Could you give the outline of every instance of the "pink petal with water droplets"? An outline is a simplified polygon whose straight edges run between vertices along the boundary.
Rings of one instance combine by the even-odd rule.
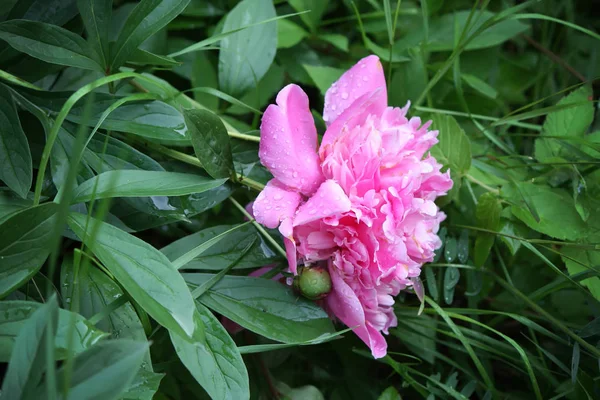
[[[329,153],[331,146],[339,136],[357,126],[365,126],[365,123],[370,115],[377,116],[381,116],[385,110],[387,101],[385,88],[381,88],[371,92],[367,93],[360,97],[347,108],[327,129],[323,137],[319,151],[320,159],[324,160]]]
[[[372,55],[362,59],[350,69],[343,74],[328,90],[325,95],[325,105],[323,115],[324,120],[328,126],[334,122],[353,103],[358,99],[367,93],[371,93],[378,89],[383,91],[382,95],[378,100],[378,106],[383,110],[387,105],[386,83],[383,68],[379,59],[377,56]]]
[[[324,181],[314,195],[305,203],[299,207],[293,223],[294,227],[308,223],[317,220],[350,211],[351,207],[351,203],[344,190],[333,180]]]
[[[349,327],[354,329],[354,333],[371,349],[374,358],[380,358],[385,356],[387,352],[387,343],[381,332],[372,327],[366,322],[364,309],[360,301],[350,286],[346,283],[331,260],[329,270],[332,281],[333,290],[325,299],[328,309],[340,320]]]
[[[275,179],[271,179],[257,197],[253,205],[253,214],[255,219],[261,224],[272,229],[277,228],[281,222],[287,220],[291,221],[303,197],[297,192],[290,189]]]
[[[317,145],[317,134],[312,115],[310,111],[308,97],[298,85],[290,84],[281,90],[277,96],[276,101],[277,105],[269,105],[263,116],[261,126],[261,138],[259,148],[259,156],[262,163],[273,175],[277,179],[288,187],[295,189],[306,195],[312,194],[318,187],[323,180],[322,174],[318,157],[316,153]]]

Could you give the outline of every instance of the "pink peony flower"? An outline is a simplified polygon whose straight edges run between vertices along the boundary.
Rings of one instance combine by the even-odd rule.
[[[297,274],[297,261],[307,264],[321,262],[327,265],[333,285],[332,292],[323,300],[325,309],[353,330],[370,348],[375,358],[384,357],[387,351],[387,344],[382,334],[398,324],[393,309],[394,297],[419,276],[422,264],[432,260],[435,251],[442,244],[436,233],[445,216],[433,201],[453,187],[449,172],[440,173],[441,165],[426,152],[437,142],[437,131],[428,131],[431,122],[423,124],[418,117],[407,119],[408,103],[403,109],[388,107],[386,87],[382,65],[375,55],[361,60],[330,87],[325,96],[324,120],[328,126],[317,153],[317,133],[309,107],[308,97],[299,86],[291,84],[282,89],[277,96],[276,105],[269,105],[262,119],[259,156],[263,164],[274,176],[252,205],[256,221],[270,228],[278,227],[284,238],[291,273]]]

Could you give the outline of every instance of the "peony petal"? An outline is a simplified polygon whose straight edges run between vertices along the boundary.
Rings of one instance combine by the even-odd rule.
[[[281,222],[287,219],[291,221],[302,199],[301,195],[295,191],[289,189],[275,179],[271,179],[267,184],[265,188],[260,192],[253,205],[253,214],[255,219],[261,224],[272,229],[277,228]]]
[[[362,59],[350,69],[343,74],[328,90],[325,95],[325,105],[323,115],[324,120],[328,126],[334,122],[351,104],[364,95],[375,91],[379,89],[382,90],[382,96],[377,99],[377,105],[382,111],[387,105],[386,83],[382,64],[377,56],[372,55]]]
[[[360,97],[347,108],[327,129],[323,137],[319,152],[320,160],[324,160],[328,154],[331,146],[338,137],[343,133],[357,126],[363,126],[369,116],[381,116],[386,108],[387,97],[385,89],[380,89],[367,93]]]
[[[313,118],[309,108],[308,97],[299,86],[291,84],[281,90],[277,96],[276,105],[269,105],[263,116],[261,126],[261,138],[259,148],[259,156],[262,163],[272,174],[278,180],[290,188],[295,189],[306,195],[310,195],[316,190],[323,179],[318,157],[316,153],[317,145],[317,133]]]
[[[344,191],[334,180],[328,180],[323,182],[314,195],[308,201],[298,208],[293,224],[294,227],[306,224],[313,221],[350,211],[351,207],[351,203]]]
[[[293,238],[284,237],[284,242],[289,269],[292,274],[297,275],[297,253],[296,246],[295,242]]]
[[[385,356],[387,352],[387,344],[382,334],[378,331],[366,323],[364,309],[356,294],[351,288],[343,279],[336,267],[330,262],[329,270],[332,281],[333,290],[325,299],[328,309],[340,320],[349,327],[354,329],[354,333],[371,349],[374,358],[380,358]]]

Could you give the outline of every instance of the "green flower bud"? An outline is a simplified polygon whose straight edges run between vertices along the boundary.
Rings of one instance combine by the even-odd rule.
[[[300,270],[298,276],[294,277],[293,287],[305,297],[311,300],[317,300],[325,298],[330,292],[332,288],[331,278],[326,268],[319,266],[312,267],[305,267]]]

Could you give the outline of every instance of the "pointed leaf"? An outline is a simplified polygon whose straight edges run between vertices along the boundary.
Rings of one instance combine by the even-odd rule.
[[[0,38],[6,41],[15,49],[46,62],[56,64],[76,67],[86,69],[104,71],[102,67],[94,60],[87,42],[79,35],[57,26],[45,23],[25,20],[11,20],[0,23]]]
[[[194,318],[200,319],[204,327],[206,340],[190,340],[182,337],[173,332],[170,332],[172,342],[180,359],[192,375],[213,399],[228,399],[233,400],[250,398],[248,374],[244,363],[236,345],[225,329],[213,314],[201,304],[197,304],[197,311]]]
[[[230,146],[230,142],[227,130],[220,118],[211,112],[206,110],[193,109],[184,111],[184,116],[196,155],[206,171],[215,179],[231,177],[233,172],[233,161]]]
[[[467,173],[471,163],[471,147],[470,142],[464,131],[452,116],[437,114],[433,116],[433,123],[432,128],[439,131],[438,139],[439,143],[432,147],[431,154],[446,168],[450,168],[453,178],[455,179]]]
[[[117,280],[146,312],[167,329],[173,330],[184,336],[191,336],[194,332],[193,310],[194,304],[192,297],[181,276],[165,256],[153,247],[145,242],[107,223],[91,218],[88,225],[86,215],[71,213],[68,219],[69,226],[75,233],[94,253]],[[95,237],[90,239],[90,232],[96,231]]]
[[[57,220],[58,204],[54,203],[47,203],[42,205],[26,209],[14,214],[0,225],[0,298],[5,296],[22,285],[38,271],[50,253],[50,246],[53,240],[53,236],[56,232],[55,225]]]
[[[25,198],[31,187],[32,181],[32,160],[29,145],[18,116],[16,107],[12,98],[11,94],[4,86],[0,86],[0,179],[10,188],[23,198]]]
[[[109,55],[109,33],[111,22],[112,6],[113,0],[77,0],[77,5],[87,32],[88,41],[99,57],[100,65],[105,68],[108,67]]]
[[[488,192],[479,197],[477,206],[476,215],[478,223],[478,227],[496,232],[500,230],[500,214],[502,210],[501,204],[494,194]],[[495,240],[495,234],[484,232],[477,232],[477,236],[474,247],[474,261],[476,266],[481,266],[484,264],[488,257]]]

